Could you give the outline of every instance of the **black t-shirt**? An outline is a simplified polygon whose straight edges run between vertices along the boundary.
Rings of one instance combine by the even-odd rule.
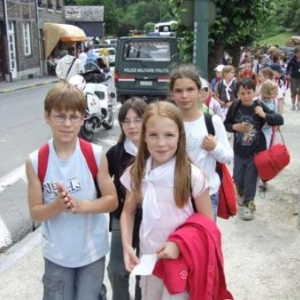
[[[118,197],[119,205],[118,207],[112,214],[115,218],[120,219],[120,218],[124,204],[126,194],[126,190],[120,181],[120,178],[124,172],[127,167],[132,164],[135,157],[125,151],[123,143],[118,143],[107,151],[106,155],[108,162],[109,173],[113,178],[117,193]]]
[[[249,124],[249,131],[246,133],[235,132],[234,137],[234,153],[241,157],[247,157],[251,156],[260,151],[264,150],[266,147],[266,140],[264,135],[262,131],[263,124],[265,123],[263,119],[259,117],[255,114],[255,108],[257,105],[256,101],[250,106],[245,106],[242,104],[240,104],[234,116],[234,123],[245,123]]]

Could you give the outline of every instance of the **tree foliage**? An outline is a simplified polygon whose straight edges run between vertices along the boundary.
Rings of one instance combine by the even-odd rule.
[[[237,63],[237,59],[240,52],[240,47],[246,45],[251,45],[258,37],[265,21],[267,19],[274,14],[275,10],[274,0],[215,0],[216,10],[216,16],[215,20],[209,29],[209,70],[213,70],[214,66],[221,62],[225,50],[233,57],[234,63]],[[181,4],[181,0],[169,0],[176,9],[177,13],[177,18],[180,23],[178,29],[178,34],[183,40],[180,46],[186,61],[190,61],[192,56],[193,46],[192,28],[187,28],[181,23],[180,16],[178,13]]]

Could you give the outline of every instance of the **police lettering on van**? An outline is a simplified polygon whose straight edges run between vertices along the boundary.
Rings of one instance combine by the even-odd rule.
[[[118,43],[116,54],[115,73],[115,83],[118,101],[123,102],[128,98],[134,96],[142,97],[150,101],[154,99],[165,99],[168,93],[169,74],[170,66],[175,62],[177,62],[177,58],[178,51],[176,38],[172,36],[139,36],[137,37],[121,37]]]

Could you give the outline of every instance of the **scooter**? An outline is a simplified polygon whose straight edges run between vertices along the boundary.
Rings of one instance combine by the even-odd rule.
[[[86,82],[83,76],[79,75],[75,75],[70,78],[69,83],[76,86],[84,92],[86,96],[87,105],[86,112],[83,125],[80,130],[79,137],[91,142],[93,139],[94,133],[98,131],[102,127],[108,130],[113,128],[114,122],[114,108],[116,104],[116,92],[114,87],[110,83],[106,81],[102,83],[94,83]]]

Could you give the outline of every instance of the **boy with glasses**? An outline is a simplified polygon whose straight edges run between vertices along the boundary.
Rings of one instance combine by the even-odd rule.
[[[82,147],[77,135],[83,123],[86,106],[85,96],[82,91],[66,82],[60,82],[49,91],[44,101],[45,119],[51,128],[53,137],[47,144],[49,151],[47,161],[41,161],[41,148],[30,154],[26,162],[26,172],[28,180],[28,200],[30,213],[33,220],[42,222],[43,252],[45,267],[43,279],[44,291],[43,300],[61,299],[70,300],[95,300],[104,299],[105,295],[101,296],[105,266],[105,256],[109,249],[107,224],[105,214],[117,209],[117,197],[115,187],[109,174],[106,157],[99,145],[91,144],[91,156],[95,159],[98,169],[96,179],[102,197],[97,196],[97,189]],[[46,171],[41,181],[40,168],[41,164],[46,164]]]

